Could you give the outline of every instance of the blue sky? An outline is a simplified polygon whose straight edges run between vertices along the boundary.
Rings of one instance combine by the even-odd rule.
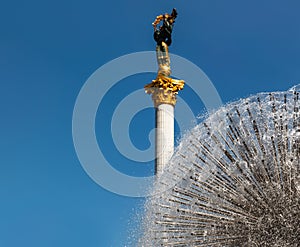
[[[140,213],[144,199],[120,196],[105,190],[91,180],[82,168],[74,150],[72,135],[72,114],[77,95],[89,76],[101,66],[118,57],[130,53],[155,49],[151,24],[157,14],[168,12],[175,6],[179,14],[175,25],[172,45],[170,51],[191,61],[201,68],[210,78],[225,103],[263,91],[285,90],[300,82],[300,31],[299,1],[293,0],[286,2],[275,0],[258,1],[218,0],[164,1],[76,1],[38,0],[18,1],[1,1],[0,10],[0,110],[1,114],[0,129],[1,134],[0,179],[0,247],[34,246],[112,247],[125,246],[134,227],[139,223],[135,215]],[[99,145],[113,166],[124,173],[136,176],[152,175],[154,162],[140,163],[127,159],[116,150],[111,137],[109,121],[116,106],[123,97],[147,84],[156,75],[146,74],[127,78],[121,81],[110,90],[99,107],[96,120],[96,133]],[[129,130],[133,143],[143,150],[149,146],[148,133],[154,126],[154,109],[147,109],[134,116]],[[195,114],[203,113],[204,106],[188,87],[180,94],[189,104]]]

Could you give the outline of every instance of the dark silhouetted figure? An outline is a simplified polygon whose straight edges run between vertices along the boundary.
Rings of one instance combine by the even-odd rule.
[[[177,12],[175,8],[173,8],[171,15],[169,14],[159,15],[152,24],[154,28],[154,39],[161,48],[163,50],[164,48],[162,44],[163,41],[167,46],[170,46],[172,42],[172,40],[171,36],[174,23],[177,16]],[[158,28],[157,26],[162,20],[162,25]]]

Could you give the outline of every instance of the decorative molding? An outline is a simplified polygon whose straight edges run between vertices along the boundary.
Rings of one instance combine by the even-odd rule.
[[[182,80],[178,80],[158,74],[157,78],[150,83],[145,86],[145,92],[152,95],[153,103],[154,101],[154,106],[156,107],[160,104],[170,104],[175,106],[176,102],[176,94],[178,94],[178,91],[183,89],[185,82]]]

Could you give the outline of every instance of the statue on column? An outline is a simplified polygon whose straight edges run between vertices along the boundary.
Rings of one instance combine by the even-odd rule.
[[[155,105],[157,105],[163,102],[164,103],[175,105],[176,101],[176,96],[179,90],[182,90],[184,86],[184,81],[171,78],[171,74],[170,59],[168,49],[172,42],[172,36],[173,27],[175,20],[177,16],[177,12],[174,7],[171,14],[165,14],[157,16],[155,20],[152,24],[154,28],[154,39],[157,43],[156,48],[156,52],[158,67],[158,71],[156,79],[151,82],[145,86],[146,93],[151,94]],[[158,25],[162,22],[162,23],[159,27]]]

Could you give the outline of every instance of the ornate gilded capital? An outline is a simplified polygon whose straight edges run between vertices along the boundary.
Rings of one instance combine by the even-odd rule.
[[[154,92],[152,94],[152,99],[155,107],[157,108],[159,105],[164,104],[169,104],[175,106],[176,102],[176,94],[169,90],[165,90],[160,88],[155,88]]]
[[[160,104],[170,104],[175,106],[176,102],[176,94],[178,94],[178,91],[183,89],[184,85],[184,81],[182,80],[178,80],[170,78],[160,74],[158,74],[157,78],[150,83],[148,84],[144,87],[147,94],[151,94],[154,102],[154,106],[156,107]]]

